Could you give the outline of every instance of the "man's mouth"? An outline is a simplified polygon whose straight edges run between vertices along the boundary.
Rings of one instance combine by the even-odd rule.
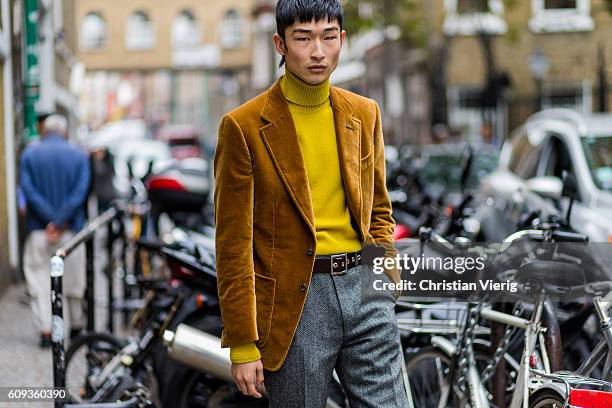
[[[320,65],[317,65],[307,68],[311,71],[316,73],[320,73],[325,71],[326,67],[327,66]]]

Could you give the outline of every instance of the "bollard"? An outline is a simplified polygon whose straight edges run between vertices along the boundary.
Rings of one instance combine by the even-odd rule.
[[[54,256],[50,262],[51,291],[52,313],[52,341],[53,363],[53,379],[55,388],[65,388],[65,362],[64,339],[63,301],[62,282],[64,271],[64,262],[62,257],[58,256]],[[60,401],[55,401],[55,407],[59,408],[63,407],[64,403]]]

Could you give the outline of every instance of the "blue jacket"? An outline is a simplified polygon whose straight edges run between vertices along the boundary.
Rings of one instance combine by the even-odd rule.
[[[90,181],[90,170],[88,156],[81,150],[71,145],[62,136],[50,134],[43,138],[41,142],[26,149],[22,155],[20,162],[20,183],[26,199],[27,206],[26,229],[28,233],[34,230],[45,229],[50,222],[58,226],[66,226],[73,231],[77,231],[83,228],[86,215],[86,202]]]

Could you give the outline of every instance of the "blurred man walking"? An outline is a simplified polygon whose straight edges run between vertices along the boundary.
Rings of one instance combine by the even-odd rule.
[[[20,168],[21,186],[27,203],[26,228],[27,235],[24,252],[24,270],[29,292],[32,297],[31,303],[36,326],[40,333],[40,347],[47,347],[51,345],[51,318],[49,261],[54,252],[71,238],[75,232],[83,227],[85,220],[85,203],[90,181],[90,171],[88,157],[84,152],[73,146],[66,140],[68,132],[67,120],[61,115],[51,115],[44,120],[45,133],[40,143],[27,148],[21,158]],[[81,246],[65,260],[64,294],[73,335],[83,327],[82,299],[85,285],[84,271],[85,259],[84,248]]]

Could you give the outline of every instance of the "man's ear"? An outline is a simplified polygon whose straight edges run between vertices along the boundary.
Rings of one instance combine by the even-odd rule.
[[[346,40],[347,36],[347,34],[345,30],[342,30],[341,33],[340,37],[341,39],[341,44],[344,44]]]
[[[273,39],[277,53],[284,56],[286,53],[286,48],[284,39],[277,33],[273,34]]]

